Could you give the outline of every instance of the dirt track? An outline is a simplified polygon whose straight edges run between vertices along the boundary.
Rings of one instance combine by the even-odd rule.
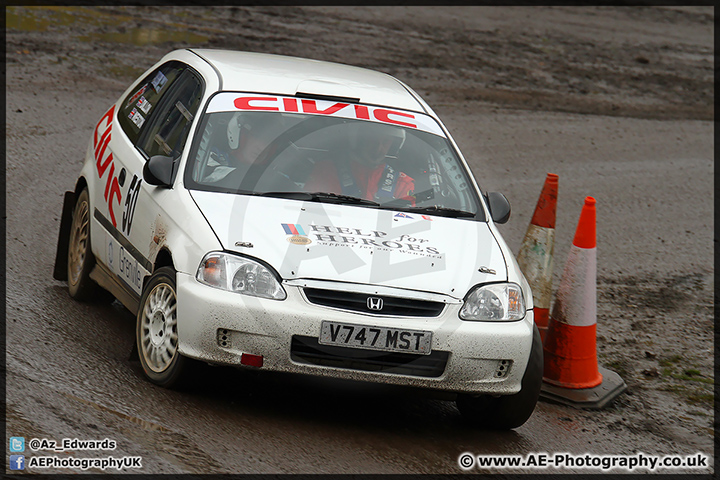
[[[11,7],[7,15],[7,270],[8,434],[44,437],[122,438],[122,455],[144,455],[150,472],[298,472],[456,473],[459,452],[590,451],[594,453],[712,453],[713,443],[713,119],[713,9],[709,7],[556,7],[348,8],[334,7],[200,8],[170,7],[39,9]],[[497,438],[465,430],[456,412],[444,403],[395,394],[384,408],[368,407],[375,418],[367,423],[337,418],[343,412],[336,402],[356,402],[354,390],[299,382],[294,399],[302,413],[276,398],[289,380],[259,377],[243,372],[229,378],[251,388],[209,386],[183,395],[160,390],[143,383],[136,364],[128,361],[134,320],[116,303],[109,307],[78,305],[68,299],[65,285],[51,279],[62,192],[73,187],[93,124],[132,80],[169,50],[187,46],[240,49],[300,56],[370,67],[395,75],[418,91],[449,126],[483,189],[503,192],[513,205],[513,217],[501,230],[514,252],[519,247],[547,172],[560,174],[554,285],[558,285],[584,196],[598,199],[598,351],[601,364],[621,374],[630,388],[608,409],[594,413],[541,403],[531,421],[515,433]],[[215,435],[219,445],[206,446],[202,439]],[[312,433],[312,449],[297,442]],[[231,372],[210,377],[222,384]]]

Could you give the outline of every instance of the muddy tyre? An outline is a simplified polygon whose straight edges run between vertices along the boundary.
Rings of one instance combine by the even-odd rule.
[[[495,430],[507,430],[519,427],[527,421],[533,412],[539,397],[542,382],[543,366],[543,351],[541,339],[537,326],[533,326],[533,341],[529,361],[521,382],[521,390],[516,394],[505,396],[483,396],[459,395],[456,401],[457,406],[464,418],[474,425]]]
[[[90,274],[95,264],[95,259],[91,249],[90,236],[90,205],[87,187],[80,192],[73,210],[71,226],[68,243],[67,267],[68,289],[71,297],[80,301],[87,301],[107,298],[110,294],[100,287],[95,281],[90,278]]]
[[[163,267],[156,270],[148,282],[143,292],[137,314],[136,333],[136,342],[140,361],[146,377],[153,383],[168,388],[178,387],[182,385],[190,360],[179,353],[178,348],[177,321],[176,272],[170,267]]]

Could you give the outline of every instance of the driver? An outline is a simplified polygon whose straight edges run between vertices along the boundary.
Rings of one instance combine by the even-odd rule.
[[[387,163],[388,158],[395,158],[403,145],[406,137],[404,129],[392,126],[367,122],[358,122],[350,125],[350,150],[344,158],[342,157],[335,161],[318,162],[304,188],[308,192],[320,191],[347,195],[376,201],[382,203],[395,199],[404,199],[414,205],[413,191],[415,187],[413,179],[404,173],[398,171]]]
[[[263,113],[244,114],[236,111],[228,122],[226,133],[227,144],[224,148],[212,147],[210,154],[211,158],[209,165],[215,164],[216,168],[206,181],[216,181],[222,179],[231,172],[239,172],[244,175],[255,162],[262,161],[260,156],[277,136],[281,120],[280,115]]]
[[[261,154],[277,135],[277,127],[281,119],[280,115],[269,113],[255,113],[251,115],[246,115],[244,120],[241,124],[241,113],[236,113],[228,124],[227,133],[228,144],[233,156],[238,163],[250,165],[254,163],[259,158]]]

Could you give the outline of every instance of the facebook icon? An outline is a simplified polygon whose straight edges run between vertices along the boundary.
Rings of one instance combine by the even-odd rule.
[[[24,470],[25,466],[25,456],[23,455],[10,455],[10,470]]]

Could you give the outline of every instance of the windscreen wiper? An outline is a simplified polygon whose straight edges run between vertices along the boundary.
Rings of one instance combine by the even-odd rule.
[[[378,207],[380,204],[374,201],[348,195],[325,192],[314,192],[310,194],[312,196],[312,200],[322,202],[346,204],[364,205]]]
[[[442,216],[455,217],[455,218],[462,217],[474,217],[476,214],[472,212],[434,205],[430,206],[420,207],[409,207],[405,210],[409,212],[416,213],[421,213],[434,214]]]
[[[312,200],[311,194],[305,192],[293,191],[270,191],[272,192],[255,193],[256,195],[261,196],[279,198],[283,198],[299,200]]]
[[[325,203],[350,204],[357,205],[361,205],[377,207],[380,204],[374,201],[352,196],[327,192],[314,192],[310,193],[306,192],[265,192],[260,195],[263,196],[293,199],[298,200],[313,201]]]

